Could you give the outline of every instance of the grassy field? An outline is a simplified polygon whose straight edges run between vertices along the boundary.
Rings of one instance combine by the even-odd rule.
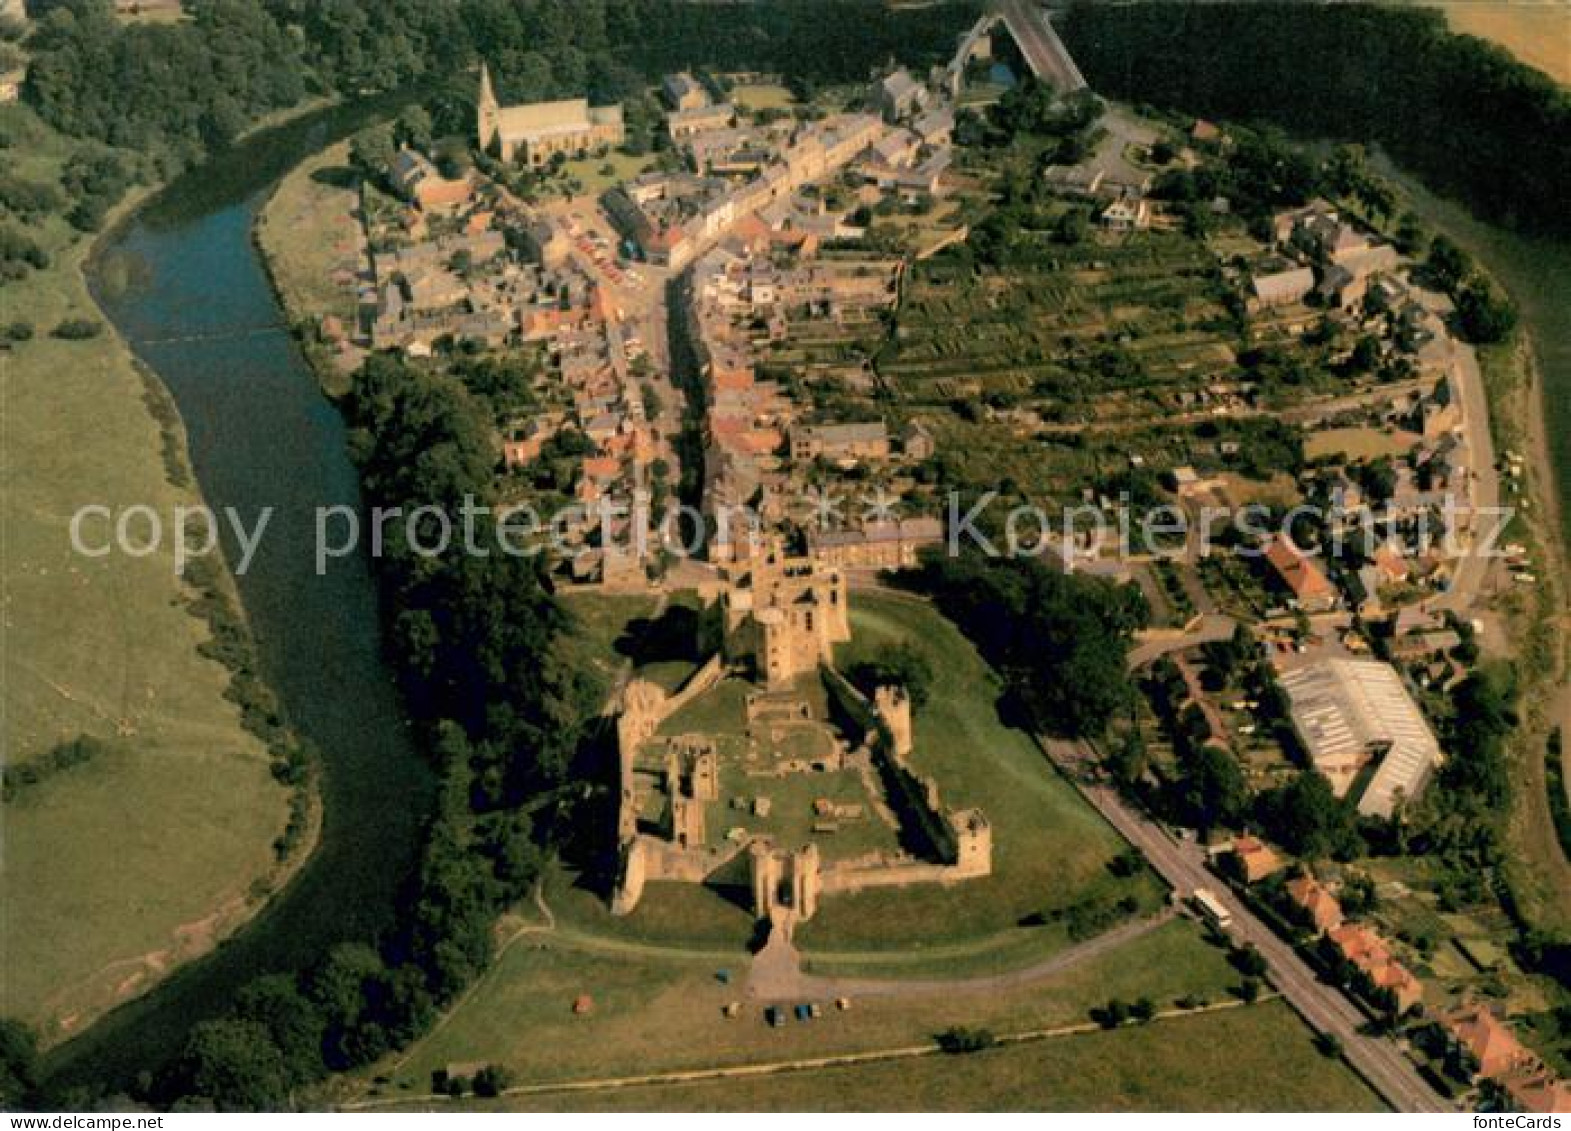
[[[843,670],[905,642],[925,654],[936,676],[929,703],[915,715],[913,766],[938,780],[945,805],[982,807],[993,828],[993,875],[942,889],[885,890],[837,897],[797,935],[805,949],[906,949],[914,942],[937,943],[1018,930],[1021,918],[1098,894],[1118,897],[1130,893],[1149,906],[1160,897],[1154,880],[1116,881],[1105,868],[1123,842],[1053,769],[1026,734],[1002,725],[995,706],[1000,689],[997,678],[956,628],[928,605],[891,594],[856,594],[852,604],[853,640],[836,658]]]
[[[258,221],[258,237],[270,263],[275,283],[289,311],[336,315],[352,327],[357,311],[355,289],[348,277],[360,269],[361,230],[353,215],[359,203],[348,161],[348,141],[327,148],[299,165],[281,180]]]
[[[1327,455],[1339,455],[1355,460],[1407,455],[1417,441],[1417,437],[1409,433],[1401,433],[1368,427],[1350,427],[1320,430],[1308,433],[1304,440],[1305,458],[1311,460]]]
[[[1238,979],[1222,952],[1203,940],[1192,923],[1177,920],[1081,966],[1026,987],[857,999],[849,1011],[828,1010],[816,1024],[767,1027],[756,1004],[745,1004],[740,1017],[727,1021],[720,1012],[727,1003],[742,1000],[747,955],[644,947],[560,930],[521,935],[462,1003],[433,1033],[393,1065],[378,1064],[375,1074],[391,1078],[383,1094],[424,1090],[433,1071],[451,1063],[494,1062],[509,1066],[519,1083],[608,1078],[628,1074],[747,1064],[924,1043],[950,1025],[988,1026],[1001,1033],[1085,1022],[1089,1009],[1116,996],[1130,1001],[1145,995],[1163,1009],[1180,1000],[1223,1002]],[[571,1004],[582,994],[593,998],[593,1012],[575,1015]]]
[[[266,750],[241,728],[238,709],[224,698],[229,673],[196,653],[207,629],[182,607],[192,594],[176,579],[168,546],[145,557],[84,558],[72,552],[69,519],[84,504],[152,506],[167,518],[173,506],[198,502],[188,479],[175,486],[166,471],[153,399],[123,347],[109,333],[87,342],[57,341],[48,332],[64,317],[99,318],[79,274],[89,243],[52,219],[29,229],[55,256],[54,266],[0,292],[5,320],[33,322],[37,337],[0,356],[4,549],[3,694],[5,760],[12,765],[34,762],[58,744],[88,733],[111,743],[111,753],[31,788],[3,809],[4,872],[0,876],[1,1012],[21,1017],[55,1040],[212,945],[255,908],[254,886],[273,871],[272,842],[286,822],[286,792],[270,778]],[[66,154],[65,143],[20,107],[4,107],[0,123],[19,140],[6,156],[8,171],[30,180],[52,179]],[[183,479],[183,435],[176,433],[177,471]]]
[[[618,151],[613,151],[603,156],[588,156],[568,161],[562,168],[562,180],[576,180],[582,186],[580,193],[597,197],[614,185],[630,180],[654,167],[655,161],[648,155],[634,155]]]
[[[794,99],[790,91],[782,85],[770,84],[738,84],[730,93],[731,101],[741,109],[752,111],[787,108],[794,104]]]
[[[1563,84],[1571,84],[1571,6],[1556,0],[1416,0],[1426,6],[1442,9],[1451,28],[1457,32],[1473,35],[1499,44],[1522,61],[1542,71]]]
[[[1164,1020],[1151,1026],[1073,1035],[1017,1044],[959,1058],[935,1055],[858,1065],[692,1083],[469,1101],[434,1108],[486,1111],[614,1110],[699,1111],[897,1110],[1234,1111],[1381,1111],[1380,1102],[1349,1069],[1318,1054],[1300,1021],[1279,1001]]]

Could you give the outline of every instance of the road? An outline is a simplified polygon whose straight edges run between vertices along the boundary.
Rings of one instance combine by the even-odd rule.
[[[1131,670],[1139,669],[1164,655],[1211,643],[1232,639],[1239,623],[1231,617],[1221,614],[1207,614],[1202,616],[1190,631],[1175,633],[1158,631],[1143,634],[1129,654],[1128,665]]]
[[[1087,88],[1087,83],[1041,7],[1030,0],[1002,0],[996,5],[1000,15],[1035,75],[1050,84],[1062,95]]]
[[[1112,789],[1089,780],[1085,770],[1095,755],[1082,744],[1044,739],[1049,756],[1065,770],[1080,791],[1119,832],[1144,854],[1153,867],[1177,891],[1186,894],[1201,886],[1215,891],[1234,917],[1229,934],[1239,942],[1254,944],[1270,965],[1270,979],[1312,1028],[1339,1039],[1347,1060],[1388,1103],[1401,1112],[1440,1113],[1454,1110],[1431,1088],[1392,1041],[1361,1034],[1366,1018],[1340,991],[1320,981],[1306,963],[1262,921],[1240,904],[1206,868],[1200,848],[1176,841],[1159,826],[1133,811]]]
[[[750,968],[746,993],[755,1000],[780,1002],[850,998],[933,996],[951,997],[975,993],[992,993],[1023,988],[1084,964],[1139,939],[1168,922],[1172,914],[1166,911],[1151,917],[1132,920],[1029,965],[995,974],[939,979],[823,977],[802,972],[799,954],[777,929]]]
[[[1463,428],[1468,447],[1470,490],[1473,513],[1473,543],[1461,550],[1451,588],[1434,604],[1438,608],[1451,610],[1468,617],[1478,602],[1495,554],[1501,552],[1493,531],[1500,522],[1491,512],[1500,505],[1500,480],[1490,425],[1489,406],[1477,354],[1473,348],[1453,337],[1451,343],[1454,362],[1454,383],[1461,400]],[[1429,292],[1418,291],[1420,301],[1444,314],[1449,305]]]

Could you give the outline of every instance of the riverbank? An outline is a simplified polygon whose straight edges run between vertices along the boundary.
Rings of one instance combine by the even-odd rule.
[[[276,512],[245,576],[233,586],[255,637],[257,661],[250,674],[277,688],[281,716],[320,754],[320,811],[304,814],[302,842],[316,829],[315,852],[299,854],[299,871],[224,945],[170,973],[156,991],[129,1002],[50,1054],[45,1066],[52,1087],[126,1088],[142,1070],[159,1068],[180,1050],[192,1025],[221,1013],[238,989],[261,974],[304,970],[339,942],[373,942],[389,924],[429,801],[429,774],[407,733],[391,679],[382,664],[375,593],[364,561],[345,561],[323,578],[313,572],[311,517],[320,506],[358,506],[358,488],[342,422],[324,399],[286,331],[249,237],[259,197],[284,168],[358,127],[367,109],[330,105],[264,130],[141,203],[105,240],[94,291],[123,340],[172,395],[184,424],[191,477],[208,505],[253,518],[267,507]],[[173,836],[184,831],[166,815]]]
[[[314,804],[295,804],[303,819],[283,860],[275,848],[289,827],[293,791],[272,778],[269,751],[232,696],[236,672],[213,650],[215,617],[234,628],[225,654],[243,659],[247,634],[230,574],[220,563],[198,583],[177,578],[168,544],[143,557],[88,558],[72,551],[68,520],[83,505],[148,506],[161,515],[203,502],[190,465],[184,429],[162,386],[140,369],[123,341],[107,327],[86,341],[63,341],[49,332],[68,317],[102,321],[83,274],[98,242],[52,217],[31,231],[53,254],[53,264],[6,288],[6,321],[31,323],[34,335],[5,355],[0,519],[5,529],[4,740],[11,770],[40,765],[58,745],[88,736],[102,744],[100,754],[8,799],[4,808],[5,873],[0,874],[0,953],[6,954],[0,1010],[29,1022],[47,1046],[70,1036],[234,934],[284,885],[308,849]],[[53,177],[74,148],[20,105],[3,109],[5,127],[17,138],[17,176]],[[112,219],[128,217],[152,195],[148,190],[123,201]]]

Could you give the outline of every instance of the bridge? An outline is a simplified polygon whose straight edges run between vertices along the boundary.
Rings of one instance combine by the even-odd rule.
[[[1033,0],[997,0],[965,36],[946,71],[946,79],[952,97],[958,97],[965,70],[984,38],[993,28],[1002,23],[1016,44],[1027,65],[1036,77],[1052,86],[1060,94],[1068,94],[1087,88],[1088,84],[1051,23],[1046,11]]]

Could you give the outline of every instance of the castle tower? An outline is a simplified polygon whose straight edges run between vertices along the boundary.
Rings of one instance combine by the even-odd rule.
[[[479,90],[477,100],[477,139],[481,151],[489,151],[491,147],[500,137],[500,105],[495,94],[488,66],[483,60],[481,64]],[[500,155],[506,160],[508,155],[504,153]]]
[[[904,688],[890,685],[878,687],[874,693],[874,709],[889,731],[893,742],[893,753],[897,759],[905,759],[912,752],[913,740],[910,699]]]
[[[780,880],[779,862],[768,842],[762,839],[751,842],[748,850],[753,888],[754,913],[761,919],[771,918],[775,903]]]
[[[792,871],[793,905],[798,921],[810,920],[815,913],[821,886],[819,850],[816,844],[810,842],[792,856]]]

